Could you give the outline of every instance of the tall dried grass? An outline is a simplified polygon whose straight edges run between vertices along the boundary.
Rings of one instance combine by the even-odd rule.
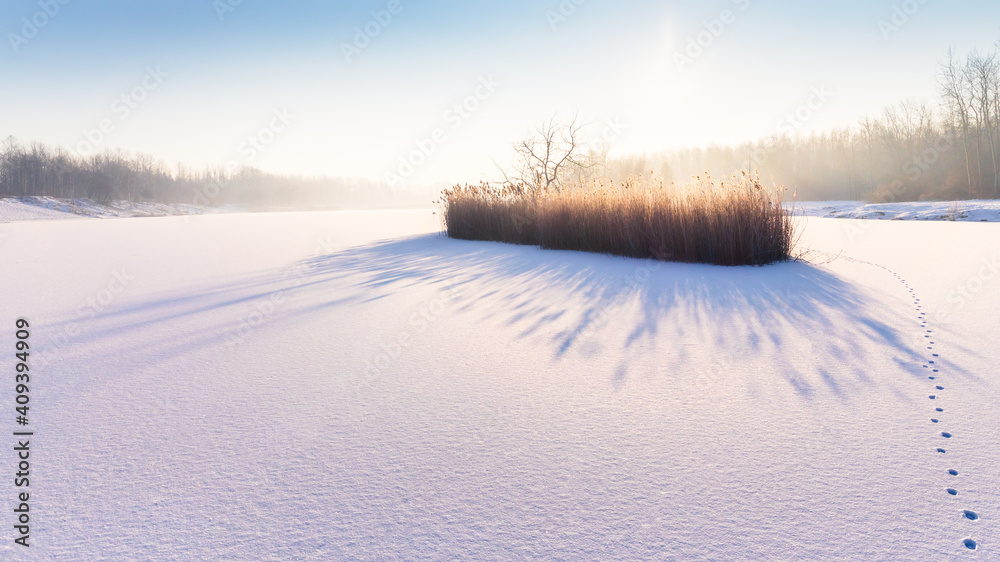
[[[452,238],[536,245],[551,249],[577,250],[633,257],[734,266],[739,265],[761,265],[789,259],[795,231],[791,219],[782,206],[781,190],[764,188],[758,177],[744,174],[719,181],[704,177],[684,188],[665,185],[658,181],[633,178],[623,184],[604,181],[548,191],[520,184],[493,185],[487,184],[457,186],[445,192],[441,200],[447,234]]]

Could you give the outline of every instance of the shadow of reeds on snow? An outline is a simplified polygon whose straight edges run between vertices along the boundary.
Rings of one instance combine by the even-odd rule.
[[[635,349],[674,350],[685,340],[711,349],[707,353],[729,353],[731,365],[768,353],[772,360],[781,360],[783,345],[813,346],[827,357],[852,362],[872,348],[902,358],[911,358],[914,351],[867,295],[827,270],[804,262],[788,262],[762,267],[726,268],[700,264],[664,263],[656,260],[624,258],[569,251],[559,252],[487,242],[458,241],[431,235],[372,244],[313,259],[309,264],[317,273],[351,276],[362,290],[393,294],[415,286],[464,287],[465,299],[457,314],[475,314],[476,322],[497,322],[516,339],[527,339],[547,345],[556,361],[574,350],[586,353],[617,346],[624,355]],[[837,394],[844,391],[834,374],[843,370],[840,365],[821,365],[819,379]],[[799,380],[788,380],[803,395],[813,390]],[[856,378],[870,380],[870,374],[858,372]]]
[[[75,342],[86,345],[102,339],[138,343],[122,352],[164,359],[230,343],[236,324],[250,315],[261,317],[248,339],[251,345],[263,345],[271,327],[285,334],[341,313],[347,307],[363,307],[378,301],[407,310],[416,294],[428,294],[425,289],[460,290],[463,297],[434,329],[453,323],[484,327],[503,341],[525,341],[557,363],[573,354],[614,359],[621,367],[614,381],[621,383],[630,361],[658,354],[682,368],[698,357],[710,356],[718,379],[737,369],[745,375],[754,361],[788,374],[788,384],[806,398],[823,386],[839,396],[851,391],[843,377],[876,383],[871,372],[845,373],[844,365],[858,365],[865,354],[888,353],[904,365],[915,353],[894,327],[902,322],[887,316],[870,297],[824,268],[801,262],[786,262],[763,267],[727,267],[676,263],[482,242],[459,241],[435,234],[348,248],[244,279],[183,289],[123,305],[95,319]],[[796,376],[812,354],[830,363],[811,365],[811,377]],[[165,337],[155,326],[170,323],[173,331]],[[373,333],[366,337],[375,342],[393,334]],[[139,337],[146,330],[157,335],[155,339]]]

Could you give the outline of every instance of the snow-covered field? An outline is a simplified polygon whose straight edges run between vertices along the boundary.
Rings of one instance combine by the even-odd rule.
[[[1000,222],[1000,200],[965,200],[961,201],[889,203],[868,203],[857,201],[827,201],[795,203],[796,214],[832,218],[847,218],[893,220],[937,220],[971,222]]]
[[[999,559],[1000,507],[1000,224],[801,219],[807,260],[754,269],[675,264],[444,239],[429,210],[221,215],[106,221],[41,221],[0,224],[0,292],[5,296],[0,343],[11,371],[16,317],[31,321],[31,542],[30,552],[12,543],[13,480],[8,477],[5,555],[52,559],[519,559],[886,560]],[[0,421],[14,432],[13,376],[0,390],[9,411]],[[0,465],[14,473],[13,437]]]

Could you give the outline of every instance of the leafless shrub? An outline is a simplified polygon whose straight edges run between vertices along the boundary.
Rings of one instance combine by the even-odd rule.
[[[533,132],[514,145],[515,162],[511,171],[501,171],[504,176],[503,184],[515,184],[525,187],[533,187],[539,190],[557,190],[572,177],[579,177],[581,171],[591,166],[589,156],[582,153],[582,132],[584,125],[575,117],[567,123],[560,122],[558,116],[554,116],[540,125]]]

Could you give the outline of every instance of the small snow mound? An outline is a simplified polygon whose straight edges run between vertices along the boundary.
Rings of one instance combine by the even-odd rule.
[[[28,202],[23,201],[18,198],[4,198],[0,200],[0,222],[8,222],[32,220],[52,220],[80,218],[67,210],[55,208],[47,205],[38,205]]]
[[[117,201],[101,204],[88,199],[63,199],[39,196],[0,198],[0,222],[7,222],[37,220],[50,220],[84,218],[118,218],[193,215],[211,213],[238,212],[243,210],[232,206],[209,208],[189,204],[144,202]]]

